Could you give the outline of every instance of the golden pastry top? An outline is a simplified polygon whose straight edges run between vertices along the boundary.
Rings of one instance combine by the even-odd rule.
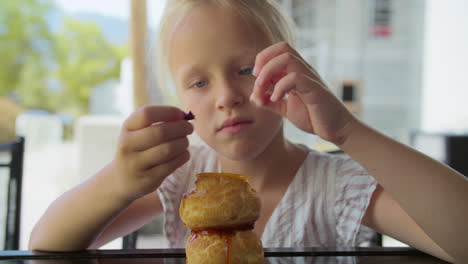
[[[244,175],[227,173],[202,173],[197,175],[197,179],[195,182],[195,188],[183,196],[180,206],[179,211],[182,220],[186,226],[193,230],[214,229],[218,230],[235,228],[241,226],[251,226],[258,219],[260,211],[260,200],[256,192],[252,188],[247,180],[248,176]]]
[[[246,181],[250,178],[250,176],[241,174],[227,173],[199,173],[201,174],[197,174],[197,178],[208,177],[228,177],[241,180]]]

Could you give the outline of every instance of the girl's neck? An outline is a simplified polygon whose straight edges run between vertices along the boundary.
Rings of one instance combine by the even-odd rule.
[[[273,188],[279,184],[289,184],[307,155],[307,151],[285,139],[281,130],[265,150],[253,160],[244,161],[230,160],[223,156],[219,157],[223,172],[235,173],[249,175],[252,177],[249,181],[253,188],[259,192]]]

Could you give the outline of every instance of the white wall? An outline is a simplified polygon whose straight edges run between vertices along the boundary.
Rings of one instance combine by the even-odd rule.
[[[468,130],[468,29],[468,17],[466,13],[468,10],[468,1],[464,0],[427,0],[426,11],[424,67],[423,72],[423,102],[422,111],[423,129],[429,131]]]

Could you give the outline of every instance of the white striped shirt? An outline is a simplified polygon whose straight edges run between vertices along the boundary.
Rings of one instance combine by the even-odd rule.
[[[332,155],[308,149],[309,153],[266,224],[261,240],[264,247],[323,247],[358,246],[369,242],[370,238],[375,234],[371,229],[360,224],[378,182],[372,177],[356,162],[346,156]],[[193,188],[196,174],[204,172],[222,172],[216,152],[207,146],[190,146],[191,160],[165,179],[157,191],[162,203],[164,211],[164,233],[169,242],[169,246],[173,248],[183,248],[190,231],[182,222],[179,215],[179,207],[182,195]]]

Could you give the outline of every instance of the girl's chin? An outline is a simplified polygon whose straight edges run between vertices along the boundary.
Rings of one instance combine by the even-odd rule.
[[[263,151],[263,148],[259,147],[260,146],[255,146],[255,147],[233,148],[232,149],[228,148],[224,148],[219,150],[218,152],[223,154],[226,158],[237,161],[248,161],[256,159]]]

